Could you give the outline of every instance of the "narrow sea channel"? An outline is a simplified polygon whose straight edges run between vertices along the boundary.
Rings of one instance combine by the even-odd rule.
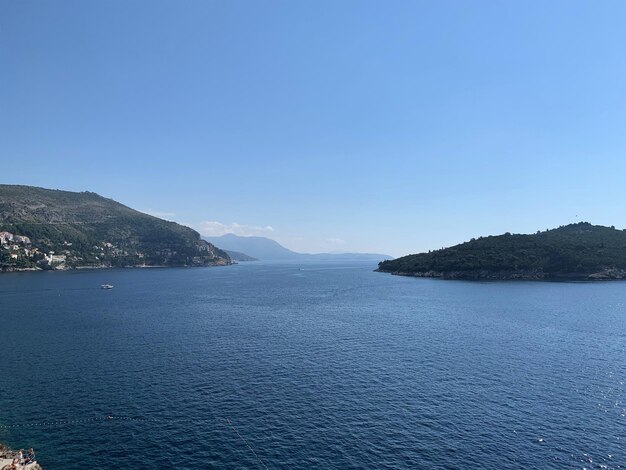
[[[268,468],[272,469],[425,468],[624,468],[626,456],[626,283],[468,282],[405,278],[372,272],[372,264],[266,264],[257,262],[222,268],[111,270],[0,275],[0,321],[3,379],[0,383],[0,441],[17,448],[34,447],[44,470],[95,468]],[[105,282],[115,286],[110,291],[98,288]]]

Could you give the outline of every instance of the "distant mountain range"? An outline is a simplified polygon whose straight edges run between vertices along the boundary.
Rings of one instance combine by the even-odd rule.
[[[175,266],[201,266],[230,264],[231,260],[227,254],[201,238],[197,232],[187,227],[139,212],[112,200],[91,192],[73,192],[26,186],[0,185],[0,269],[5,271],[25,269],[58,269],[88,267]]]
[[[264,237],[253,236],[247,237],[238,236],[234,234],[228,234],[218,237],[204,237],[205,240],[224,250],[244,253],[259,260],[270,261],[301,260],[316,260],[320,261],[325,260],[331,261],[344,260],[373,260],[377,261],[393,258],[389,255],[370,253],[331,253],[309,254],[295,252],[284,247],[274,240]]]
[[[626,231],[582,222],[528,235],[507,233],[502,235],[482,237],[451,247],[426,253],[409,255],[393,260],[380,262],[378,271],[399,275],[453,279],[495,280],[504,279],[551,280],[587,280],[626,279]]]

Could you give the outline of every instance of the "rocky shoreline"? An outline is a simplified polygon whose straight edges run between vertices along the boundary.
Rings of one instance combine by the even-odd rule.
[[[74,266],[60,265],[49,268],[33,267],[24,267],[8,266],[0,267],[0,273],[31,272],[62,271],[85,270],[114,269],[147,269],[185,267],[189,267],[193,268],[198,267],[207,267],[230,266],[233,262],[219,261],[214,263],[187,265],[144,265],[122,266],[112,266],[108,265],[94,266]]]
[[[606,268],[598,272],[592,273],[570,273],[558,274],[546,273],[540,270],[526,271],[491,271],[487,270],[473,271],[437,271],[407,272],[384,270],[379,268],[374,271],[401,276],[442,279],[447,280],[502,281],[520,280],[535,281],[595,281],[622,280],[626,279],[626,269],[612,268]]]
[[[22,450],[18,451],[11,450],[8,446],[0,443],[0,470],[43,470],[41,466],[34,459],[34,453],[31,448],[32,455],[31,453],[30,455]]]

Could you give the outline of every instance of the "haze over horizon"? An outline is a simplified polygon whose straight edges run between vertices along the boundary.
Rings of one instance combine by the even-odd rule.
[[[93,191],[144,212],[189,225],[208,237],[229,233],[266,236],[297,252],[379,252],[398,256],[452,245],[477,236],[508,232],[529,233],[579,221],[626,228],[626,208],[616,202],[626,199],[626,134],[623,130],[626,110],[625,2],[536,2],[395,2],[392,6],[374,2],[117,2],[0,2],[0,104],[0,157],[4,168],[0,183],[32,185],[76,191]]]

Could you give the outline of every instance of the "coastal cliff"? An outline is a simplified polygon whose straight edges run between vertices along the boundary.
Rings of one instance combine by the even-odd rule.
[[[91,192],[72,192],[25,186],[0,185],[0,271],[89,268],[179,266],[215,266],[232,264],[229,255],[201,238],[199,234],[190,228],[137,211],[117,202]]]
[[[449,248],[411,255],[379,263],[378,271],[404,276],[450,279],[483,280],[611,280],[626,279],[626,231],[611,227],[597,226],[582,222],[528,235],[507,233],[497,236],[481,237]]]

